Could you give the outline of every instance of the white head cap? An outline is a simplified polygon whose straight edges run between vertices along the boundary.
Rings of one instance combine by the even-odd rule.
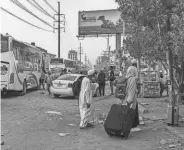
[[[132,64],[138,63],[137,62],[134,58],[132,61]]]
[[[93,70],[89,70],[88,72],[88,76],[93,75],[95,71]]]

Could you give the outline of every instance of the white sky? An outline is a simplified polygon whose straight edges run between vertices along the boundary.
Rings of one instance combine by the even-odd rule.
[[[103,50],[105,50],[107,46],[107,42],[106,38],[86,38],[83,40],[78,41],[76,37],[78,33],[78,11],[100,10],[111,9],[115,9],[118,7],[114,0],[60,0],[60,6],[61,13],[65,14],[66,20],[66,32],[61,34],[61,57],[67,58],[67,54],[70,49],[78,50],[79,44],[81,42],[84,51],[87,55],[91,62],[94,64],[97,57],[101,54]],[[19,40],[30,43],[34,41],[36,45],[45,49],[49,52],[57,55],[58,51],[57,30],[56,33],[51,33],[40,30],[25,23],[2,11],[1,12],[1,18],[0,22],[1,32],[3,34],[7,33]],[[0,0],[0,6],[6,9],[16,15],[36,25],[45,29],[52,30],[51,28],[29,14],[17,6],[9,0]],[[53,20],[40,12],[28,3],[27,0],[18,0],[21,2],[27,7],[35,14],[48,22],[53,26]],[[40,4],[51,14],[56,14],[41,0],[35,0]],[[57,11],[58,5],[57,0],[47,0]],[[113,36],[110,40],[111,50],[115,48],[115,39]],[[83,60],[85,55],[83,55],[82,58]]]

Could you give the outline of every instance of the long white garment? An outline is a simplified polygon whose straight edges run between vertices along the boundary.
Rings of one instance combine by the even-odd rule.
[[[84,77],[81,85],[81,89],[79,97],[79,106],[81,119],[80,123],[80,127],[86,127],[87,123],[89,123],[91,115],[91,111],[89,107],[89,110],[87,107],[87,103],[91,104],[92,96],[91,81],[87,78],[85,76],[85,79]]]

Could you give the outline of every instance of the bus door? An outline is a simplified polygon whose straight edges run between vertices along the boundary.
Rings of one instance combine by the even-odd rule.
[[[7,62],[1,61],[0,63],[1,71],[0,69],[1,75],[1,90],[6,89],[8,89],[9,77],[9,63]]]

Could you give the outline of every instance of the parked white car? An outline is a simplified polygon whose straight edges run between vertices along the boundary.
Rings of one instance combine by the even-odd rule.
[[[84,76],[86,75],[78,74],[66,74],[64,75],[63,75],[59,77],[55,80],[52,81],[52,87],[51,85],[50,90],[54,97],[57,98],[60,96],[74,96],[72,89],[73,84],[79,77]],[[92,83],[92,86],[93,96],[99,96],[99,84],[97,83]]]

